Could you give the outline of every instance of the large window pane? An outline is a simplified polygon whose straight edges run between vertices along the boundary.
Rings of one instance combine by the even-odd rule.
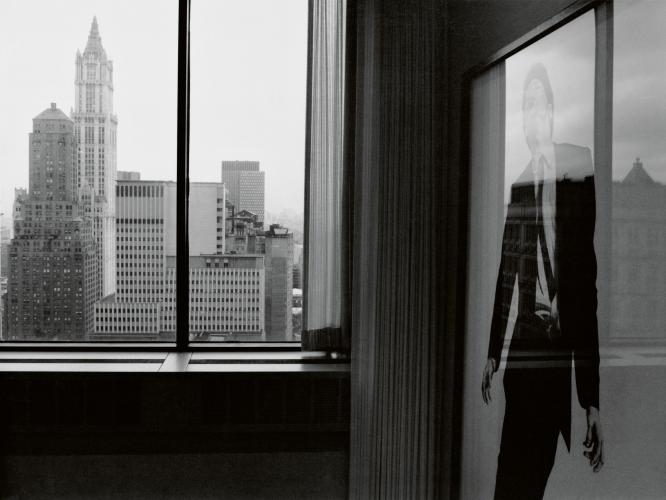
[[[169,293],[175,286],[168,276],[168,262],[175,254],[175,163],[178,5],[176,1],[28,1],[3,3],[0,21],[0,61],[3,77],[0,83],[0,162],[3,166],[0,178],[2,314],[2,341],[170,340],[175,337],[171,319],[176,309]]]
[[[614,72],[613,89],[613,120],[612,257],[613,261],[611,323],[611,340],[643,342],[649,346],[660,340],[666,340],[666,214],[666,116],[666,62],[663,56],[666,49],[666,33],[661,22],[666,14],[666,3],[653,1],[618,1],[615,7]]]
[[[193,0],[191,21],[191,136],[190,159],[190,336],[193,341],[295,341],[300,339],[301,285],[303,226],[307,38],[307,0],[273,1]]]
[[[666,356],[664,333],[666,325],[665,189],[666,79],[666,37],[662,25],[666,10],[661,1],[614,1],[612,10],[605,3],[482,73],[473,83],[471,137],[471,199],[464,392],[462,489],[464,498],[662,498],[666,489],[666,468],[663,384]],[[592,447],[582,445],[590,438]]]

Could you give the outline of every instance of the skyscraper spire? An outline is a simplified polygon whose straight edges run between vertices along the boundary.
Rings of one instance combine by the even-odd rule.
[[[94,16],[93,19],[90,32],[89,38],[99,38],[99,31],[98,24],[96,16]]]
[[[101,285],[99,298],[112,294],[115,290],[115,267],[116,263],[115,240],[115,199],[116,167],[116,142],[117,118],[113,112],[113,66],[102,45],[97,18],[93,17],[86,46],[82,55],[77,53],[75,64],[75,92],[74,109],[72,115],[77,143],[76,154],[76,164],[78,184],[79,189],[91,189],[95,212],[93,230],[98,261],[97,268],[97,282]]]
[[[88,39],[84,53],[88,53],[93,52],[105,57],[106,55],[102,45],[101,36],[100,38],[99,28],[96,16],[94,16],[92,22],[90,31]]]

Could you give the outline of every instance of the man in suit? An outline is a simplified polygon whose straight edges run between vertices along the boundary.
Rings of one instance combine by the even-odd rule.
[[[569,451],[571,428],[571,366],[573,358],[578,398],[587,415],[586,455],[595,473],[603,466],[603,441],[599,413],[599,364],[597,319],[596,260],[593,242],[595,223],[595,194],[592,158],[589,148],[553,143],[553,94],[546,68],[541,64],[535,64],[529,70],[523,86],[523,130],[531,155],[530,161],[512,187],[504,229],[487,360],[482,383],[482,395],[485,402],[489,403],[492,376],[499,368],[516,277],[518,284],[518,314],[507,357],[504,384],[506,403],[495,488],[495,499],[542,499],[553,464],[560,432]]]

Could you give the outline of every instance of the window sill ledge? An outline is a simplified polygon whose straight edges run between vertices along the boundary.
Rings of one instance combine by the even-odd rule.
[[[28,351],[8,351],[0,352],[0,372],[53,372],[148,373],[282,373],[350,372],[349,360],[332,358],[324,352],[269,352],[233,352],[229,351],[217,352],[166,352],[153,351],[147,352],[103,351],[51,351],[32,350]]]

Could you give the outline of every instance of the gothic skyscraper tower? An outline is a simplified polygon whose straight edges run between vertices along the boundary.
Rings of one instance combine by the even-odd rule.
[[[97,267],[100,298],[115,293],[116,258],[115,239],[115,216],[116,150],[117,117],[113,113],[113,63],[108,59],[102,44],[96,17],[93,19],[87,43],[83,55],[77,50],[76,59],[75,86],[75,104],[72,117],[77,148],[75,161],[79,188],[90,188],[94,194],[93,213],[95,239],[97,244]]]

